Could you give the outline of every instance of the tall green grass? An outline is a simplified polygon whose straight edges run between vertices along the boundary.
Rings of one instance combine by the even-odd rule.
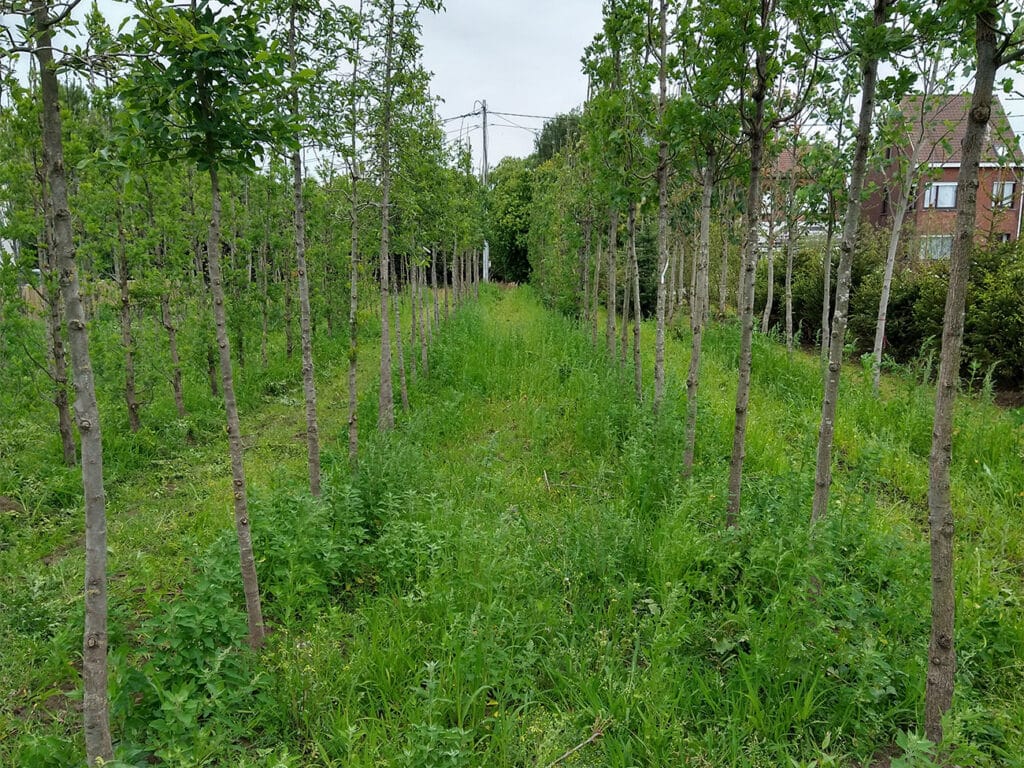
[[[230,530],[199,546],[200,519],[188,574],[172,588],[147,589],[143,574],[124,576],[143,590],[115,616],[113,700],[120,758],[132,764],[155,758],[173,765],[304,766],[545,766],[587,741],[565,764],[577,766],[856,766],[897,742],[913,747],[922,701],[928,622],[928,561],[923,502],[929,399],[926,390],[896,382],[879,402],[856,369],[843,380],[833,509],[811,540],[807,529],[820,380],[816,362],[757,339],[743,514],[737,530],[724,529],[724,489],[731,436],[736,330],[728,325],[709,330],[695,477],[680,482],[687,334],[670,340],[670,395],[658,420],[633,399],[631,375],[623,376],[571,321],[544,311],[529,289],[485,289],[480,304],[462,307],[436,338],[430,374],[411,390],[412,407],[392,434],[364,433],[360,463],[348,468],[343,419],[327,416],[325,498],[312,500],[301,489],[302,452],[255,451],[250,463],[294,469],[254,476],[253,526],[271,633],[267,650],[257,658],[241,648],[244,627]],[[1024,620],[1020,608],[1020,425],[980,403],[962,408],[955,474],[961,520],[958,568],[960,675],[948,746],[958,764],[1013,767],[1024,753]],[[77,748],[75,717],[45,719],[37,705],[27,721],[8,727],[0,765],[58,765]],[[33,679],[66,681],[78,636],[72,609],[47,643],[68,646]],[[326,412],[340,409],[341,384],[323,401]],[[42,626],[59,607],[45,602],[35,608]],[[372,423],[374,392],[362,401],[363,424]],[[42,644],[12,664],[32,664]]]

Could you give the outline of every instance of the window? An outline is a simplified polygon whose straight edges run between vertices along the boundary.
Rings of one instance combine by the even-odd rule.
[[[924,208],[930,208],[951,209],[956,207],[957,198],[956,193],[956,182],[937,182],[927,184],[925,189],[924,200]]]
[[[1014,208],[1015,186],[1015,181],[993,181],[992,198],[992,204],[993,208]]]
[[[1011,235],[1008,233],[998,233],[998,242],[1004,244],[1010,242]]]
[[[926,258],[935,260],[940,259],[947,259],[951,256],[952,244],[953,239],[951,235],[938,235],[936,236],[924,236],[921,238],[920,251],[921,258]]]

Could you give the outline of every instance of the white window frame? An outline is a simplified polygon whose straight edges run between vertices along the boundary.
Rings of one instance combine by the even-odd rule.
[[[992,207],[1000,209],[1013,209],[1015,206],[1016,192],[1016,180],[998,180],[993,182],[992,193]]]
[[[920,238],[920,255],[922,259],[938,260],[951,258],[953,235],[925,235]]]
[[[924,196],[924,208],[928,209],[932,208],[944,210],[955,209],[957,202],[957,182],[932,182],[926,184]]]

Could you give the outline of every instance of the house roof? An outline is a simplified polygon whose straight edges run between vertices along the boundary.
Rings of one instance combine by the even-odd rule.
[[[900,105],[900,111],[907,125],[908,133],[916,138],[919,132],[918,126],[923,114],[927,121],[922,139],[924,144],[921,159],[931,164],[960,163],[962,142],[966,133],[971,100],[971,94],[956,94],[937,94],[926,97],[920,94],[913,94],[904,98]],[[985,144],[982,151],[981,163],[1004,163],[1011,166],[1024,166],[1024,154],[1010,124],[1002,104],[997,95],[993,95],[992,108]]]

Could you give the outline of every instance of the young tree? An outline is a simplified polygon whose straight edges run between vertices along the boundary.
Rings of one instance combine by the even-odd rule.
[[[968,30],[973,23],[976,57],[975,83],[962,150],[957,187],[957,211],[950,265],[950,275],[945,307],[930,456],[928,501],[931,554],[931,629],[928,653],[924,725],[926,737],[937,745],[943,738],[942,718],[952,705],[956,664],[955,639],[954,526],[950,481],[954,408],[958,385],[968,278],[974,246],[979,163],[992,110],[992,95],[997,71],[1001,66],[1024,61],[1024,13],[1019,5],[992,0],[984,0],[971,6],[973,17],[966,14],[963,23]],[[947,10],[951,14],[964,13],[960,5]]]
[[[44,0],[32,0],[23,10],[25,42],[19,49],[34,56],[39,66],[43,160],[44,209],[49,235],[48,240],[59,275],[60,288],[66,315],[74,385],[76,395],[74,406],[81,443],[82,480],[85,503],[85,565],[83,663],[83,714],[87,764],[91,766],[113,759],[107,687],[107,584],[106,567],[107,541],[102,439],[86,317],[80,291],[64,158],[64,141],[58,78],[59,61],[54,58],[54,35],[78,3],[71,2],[55,8]]]
[[[835,306],[831,331],[829,360],[825,380],[816,457],[816,467],[811,521],[812,526],[827,510],[831,480],[831,461],[839,383],[845,344],[853,259],[860,222],[861,201],[872,129],[879,60],[885,56],[891,43],[886,27],[890,0],[874,0],[870,25],[853,25],[855,49],[861,65],[861,101],[852,171],[847,198],[847,204],[837,276]]]
[[[758,236],[762,198],[761,178],[766,138],[770,131],[792,120],[800,113],[817,77],[820,36],[816,27],[820,19],[813,4],[783,8],[777,0],[738,0],[735,4],[722,4],[714,16],[715,28],[721,30],[724,44],[740,83],[740,110],[742,129],[749,147],[749,176],[743,222],[744,244],[741,262],[738,298],[741,331],[735,416],[729,478],[726,524],[736,526],[740,509],[742,480],[751,377],[754,312],[754,278],[757,260]],[[775,92],[785,84],[786,98]]]
[[[133,41],[137,65],[122,89],[127,105],[144,141],[163,159],[187,159],[208,173],[211,197],[207,259],[231,457],[234,514],[248,622],[248,638],[251,648],[262,647],[265,633],[252,542],[239,415],[235,395],[221,259],[221,169],[250,167],[267,146],[295,143],[291,127],[276,110],[275,96],[283,92],[285,62],[261,34],[259,8],[239,2],[214,3],[210,0],[198,0],[189,7],[163,5],[160,1],[140,0]]]
[[[888,192],[891,201],[892,223],[883,275],[872,355],[874,395],[879,395],[882,356],[889,300],[897,253],[911,198],[920,181],[923,172],[936,148],[936,142],[926,147],[930,126],[935,122],[931,114],[941,108],[943,97],[935,95],[940,83],[948,81],[951,72],[945,71],[940,77],[939,69],[944,57],[948,52],[941,48],[929,57],[913,60],[919,67],[920,97],[906,103],[907,109],[913,108],[913,121],[900,109],[889,128],[886,144],[890,148],[894,144],[902,149],[895,159],[896,166],[894,177],[890,180]]]

